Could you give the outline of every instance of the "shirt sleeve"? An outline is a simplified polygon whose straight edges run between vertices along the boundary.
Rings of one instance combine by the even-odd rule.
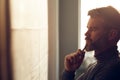
[[[62,75],[62,80],[74,80],[75,74],[75,72],[69,72],[65,70],[64,71]]]

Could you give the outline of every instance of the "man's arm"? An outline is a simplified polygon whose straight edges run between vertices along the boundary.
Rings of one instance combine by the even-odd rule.
[[[62,80],[74,80],[75,74],[75,72],[69,72],[65,70],[64,71],[62,76]]]

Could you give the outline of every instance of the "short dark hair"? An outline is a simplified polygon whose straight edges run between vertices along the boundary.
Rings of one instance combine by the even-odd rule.
[[[89,16],[92,17],[100,17],[104,19],[109,25],[111,25],[111,27],[112,27],[116,28],[120,30],[120,14],[115,8],[111,6],[106,6],[108,7],[103,7],[90,10],[88,13]],[[109,27],[110,27],[110,26],[109,26]]]

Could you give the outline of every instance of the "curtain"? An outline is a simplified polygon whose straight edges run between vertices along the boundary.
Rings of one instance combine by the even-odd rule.
[[[10,21],[9,8],[9,4],[8,0],[0,0],[0,80],[12,80],[12,72],[11,69],[12,71],[11,65],[12,67],[11,63],[11,59],[10,48]]]

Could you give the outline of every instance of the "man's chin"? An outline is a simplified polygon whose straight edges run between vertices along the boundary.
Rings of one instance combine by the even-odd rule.
[[[85,49],[87,52],[95,50],[91,47],[87,46],[86,47]]]
[[[94,51],[93,49],[86,49],[87,52]]]

